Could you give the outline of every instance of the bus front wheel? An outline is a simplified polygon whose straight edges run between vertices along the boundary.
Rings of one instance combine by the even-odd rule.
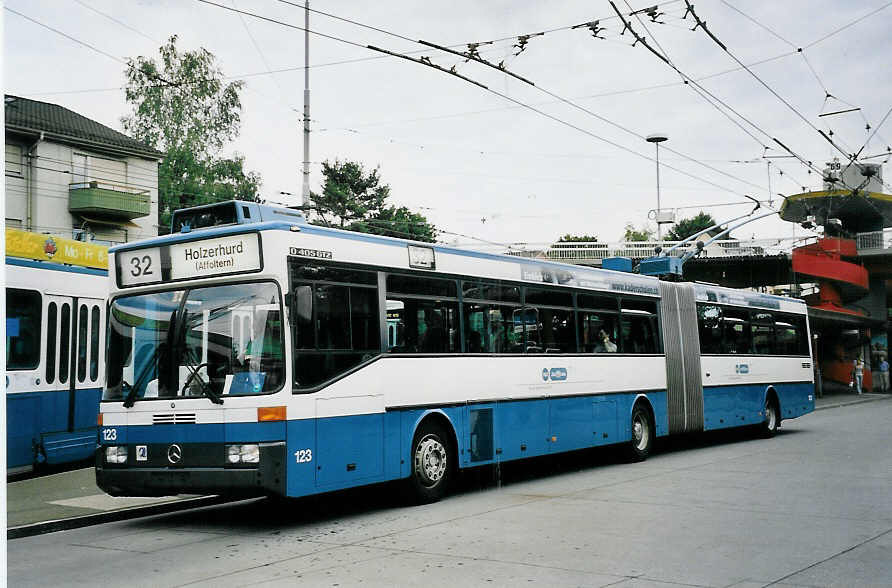
[[[641,403],[637,403],[633,410],[631,420],[631,439],[628,446],[628,452],[629,456],[632,461],[642,461],[646,459],[652,450],[654,442],[655,434],[653,421],[648,410]]]
[[[454,470],[456,465],[456,459],[447,435],[443,429],[434,423],[423,423],[415,434],[412,445],[412,469],[409,481],[409,490],[414,501],[420,504],[435,502],[445,495]]]

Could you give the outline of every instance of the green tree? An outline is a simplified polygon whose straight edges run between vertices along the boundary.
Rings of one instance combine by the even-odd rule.
[[[696,216],[678,221],[669,232],[666,236],[667,240],[680,241],[710,227],[714,226],[716,222],[710,214],[700,211]],[[707,233],[713,236],[719,233],[723,229],[717,228]]]
[[[597,242],[598,240],[597,236],[583,235],[577,235],[567,234],[559,238],[559,242]]]
[[[655,232],[645,225],[638,229],[629,221],[625,226],[625,231],[623,237],[623,241],[628,242],[637,242],[653,240]]]
[[[322,194],[311,192],[310,199],[316,218],[311,222],[318,225],[331,226],[354,231],[432,242],[436,239],[436,228],[422,215],[412,212],[406,207],[387,206],[386,201],[390,194],[390,185],[382,184],[378,167],[368,173],[359,162],[323,161],[322,172],[325,179]]]
[[[388,206],[374,216],[364,221],[358,221],[352,224],[349,228],[356,231],[427,242],[435,242],[437,235],[436,226],[431,225],[423,215],[411,212],[407,207],[400,207]]]
[[[237,154],[229,158],[220,156],[224,146],[237,137],[240,125],[241,103],[239,93],[245,85],[241,80],[226,84],[213,54],[204,49],[181,52],[176,47],[177,36],[173,35],[160,49],[160,61],[144,56],[129,59],[126,74],[125,97],[133,112],[121,119],[124,130],[134,138],[154,147],[165,154],[159,167],[159,231],[166,232],[172,211],[183,207],[229,199],[256,200],[261,181],[259,174],[245,170],[243,157]]]

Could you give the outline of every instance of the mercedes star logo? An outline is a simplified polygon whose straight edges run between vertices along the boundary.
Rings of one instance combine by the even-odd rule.
[[[179,463],[182,457],[182,450],[180,446],[176,444],[169,445],[167,452],[167,456],[168,460],[171,464],[175,464]]]

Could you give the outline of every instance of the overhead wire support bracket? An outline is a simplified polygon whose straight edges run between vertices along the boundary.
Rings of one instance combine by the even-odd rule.
[[[490,67],[517,79],[534,87],[535,83],[521,76],[510,71],[505,68],[474,55],[470,52],[466,53],[454,50],[447,47],[423,40],[418,40],[417,43],[459,56],[471,61]]]
[[[627,28],[636,40],[633,44],[633,47],[639,42],[652,53],[671,67],[674,67],[665,56],[660,53],[648,44],[645,38],[640,36],[632,27],[612,0],[610,0],[610,4],[624,25],[623,34]]]
[[[694,10],[694,7],[689,0],[684,0],[687,8],[686,15],[689,11],[695,20],[696,24],[692,30],[696,30],[698,26],[704,30],[708,36],[724,50],[727,52],[728,50],[726,46],[707,28],[705,21],[701,20]]]
[[[429,67],[436,69],[442,72],[459,78],[484,89],[489,89],[487,86],[477,81],[462,75],[456,72],[438,65],[431,62],[429,58],[423,57],[417,59],[409,56],[394,52],[371,45],[365,46],[370,50],[382,53],[410,61]]]

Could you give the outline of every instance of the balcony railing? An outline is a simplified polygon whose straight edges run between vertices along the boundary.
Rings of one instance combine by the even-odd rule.
[[[69,184],[69,211],[83,215],[92,215],[102,219],[125,221],[149,215],[151,211],[151,196],[148,190],[96,181],[88,181]]]

